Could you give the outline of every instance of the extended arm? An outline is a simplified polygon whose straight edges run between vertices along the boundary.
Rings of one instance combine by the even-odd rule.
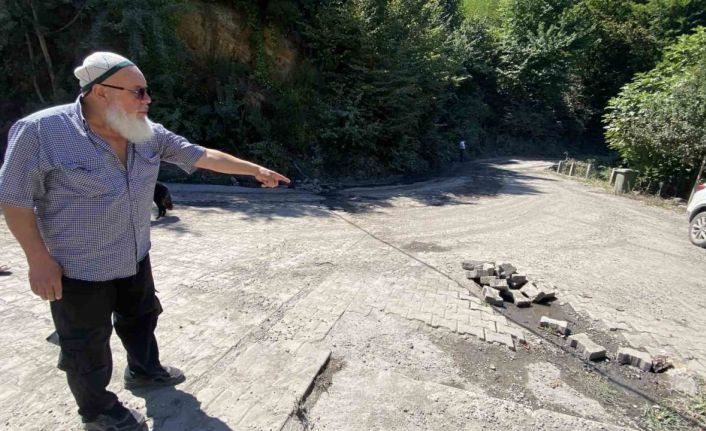
[[[29,267],[29,280],[32,291],[45,300],[62,299],[62,289],[61,278],[63,271],[61,267],[50,255],[37,227],[34,211],[30,208],[24,208],[7,205],[2,205],[8,227],[21,246],[26,256]]]
[[[288,178],[276,172],[217,150],[211,149],[206,149],[206,151],[194,165],[196,167],[227,174],[231,174],[252,175],[266,187],[276,187],[280,181],[287,183],[291,182]]]

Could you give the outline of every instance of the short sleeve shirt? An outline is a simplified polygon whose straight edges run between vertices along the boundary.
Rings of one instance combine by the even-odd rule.
[[[83,116],[80,96],[75,103],[50,108],[33,114],[18,121],[10,130],[4,164],[0,170],[0,203],[18,207],[33,208],[40,233],[51,255],[63,268],[65,276],[86,281],[104,281],[132,276],[137,272],[137,263],[146,256],[150,248],[150,223],[153,195],[161,161],[176,164],[189,174],[196,169],[194,165],[205,152],[203,147],[192,144],[182,137],[171,132],[159,124],[153,123],[154,136],[145,143],[128,143],[127,167],[123,165],[108,143],[91,131]]]

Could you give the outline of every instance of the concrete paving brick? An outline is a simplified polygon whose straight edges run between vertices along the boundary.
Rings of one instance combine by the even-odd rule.
[[[518,327],[516,327],[506,324],[496,322],[496,329],[498,333],[504,334],[508,334],[514,338],[519,342],[523,344],[526,343],[525,335],[523,330]]]
[[[444,315],[444,319],[454,320],[460,323],[468,323],[469,321],[469,315],[464,313],[460,311],[456,311],[446,310],[446,312]]]
[[[482,267],[482,266],[485,262],[484,261],[474,260],[467,260],[462,262],[462,269],[467,270],[472,270],[479,266]]]
[[[431,326],[436,328],[443,327],[455,332],[457,331],[457,321],[449,319],[434,315],[432,318],[432,322]]]
[[[489,309],[489,306],[482,302],[481,303],[469,302],[469,307],[471,310],[484,311]]]
[[[469,279],[477,280],[478,279],[481,277],[481,271],[477,270],[468,270],[470,271],[466,271],[466,278]]]
[[[636,367],[646,372],[651,370],[652,366],[652,357],[648,353],[639,351],[631,348],[622,347],[618,349],[617,356],[617,362],[620,364],[628,364]]]
[[[442,307],[445,310],[457,311],[459,308],[459,302],[455,301],[449,301],[445,303],[444,303]],[[466,307],[466,303],[461,302],[461,306],[464,308]]]
[[[463,316],[466,321],[471,322],[469,321],[474,321],[481,320],[481,311],[472,309],[459,309],[457,313]]]
[[[533,302],[541,302],[544,298],[544,293],[537,288],[533,283],[528,283],[523,286],[520,291]]]
[[[479,283],[484,286],[488,285],[493,281],[498,280],[498,277],[493,275],[491,276],[481,276],[480,279]]]
[[[568,337],[568,342],[570,346],[577,349],[581,353],[583,358],[587,360],[598,360],[606,357],[606,349],[592,341],[587,334],[581,333],[577,334],[574,334]]]
[[[477,326],[496,332],[496,322],[492,321],[485,321],[481,320],[479,321],[475,321],[471,320],[469,324],[473,326]]]
[[[523,308],[530,307],[532,303],[532,301],[524,295],[521,291],[517,290],[511,290],[508,292],[512,298],[512,302],[519,308]]]
[[[542,316],[540,320],[540,327],[547,328],[562,335],[569,335],[568,322],[560,320],[552,319],[545,316]]]
[[[473,296],[466,292],[462,292],[460,293],[459,294],[459,299],[470,302],[474,302],[475,299],[477,302],[477,298]]]
[[[457,299],[459,297],[459,293],[457,291],[453,290],[438,290],[437,293],[446,297],[451,298]]]
[[[407,316],[408,319],[421,321],[429,325],[431,325],[432,321],[432,313],[428,312],[418,311],[410,311]]]
[[[495,331],[485,328],[484,331],[485,341],[488,342],[499,343],[504,345],[514,351],[515,349],[515,345],[513,340],[510,334],[503,333],[499,333]]]
[[[435,303],[423,303],[420,311],[424,312],[428,312],[437,315],[443,316],[445,313],[447,309],[446,307]]]
[[[527,281],[527,279],[526,275],[520,274],[512,274],[512,275],[508,277],[508,284],[510,288],[514,289],[518,289],[522,287]]]
[[[491,288],[486,285],[483,289],[483,296],[485,301],[490,304],[498,306],[503,306],[504,301],[500,296],[497,290]]]
[[[481,340],[485,340],[484,328],[467,324],[467,323],[458,322],[457,328],[458,334],[469,334],[475,336]]]
[[[509,263],[499,263],[496,268],[498,275],[502,278],[507,278],[511,276],[513,274],[517,272],[517,268],[511,264]]]
[[[496,279],[490,281],[489,286],[500,291],[509,291],[509,287],[506,279]]]
[[[492,321],[506,325],[508,324],[508,322],[505,316],[498,314],[497,314],[491,310],[489,311],[482,312],[480,313],[482,321],[483,320],[490,321]]]

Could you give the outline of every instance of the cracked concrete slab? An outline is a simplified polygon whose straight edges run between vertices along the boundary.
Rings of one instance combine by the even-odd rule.
[[[351,365],[336,373],[332,384],[308,414],[318,430],[401,430],[422,429],[426,430],[517,431],[536,429],[563,431],[580,429],[587,431],[626,431],[631,429],[543,409],[533,409],[520,404],[490,397],[484,394],[431,382],[415,380],[398,373]]]

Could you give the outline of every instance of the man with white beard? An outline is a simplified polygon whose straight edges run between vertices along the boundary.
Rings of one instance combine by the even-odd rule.
[[[84,429],[120,431],[148,429],[143,415],[122,405],[115,394],[106,389],[112,373],[112,360],[109,340],[114,327],[127,352],[127,366],[124,372],[125,388],[176,385],[186,379],[179,369],[162,365],[154,332],[162,308],[155,292],[149,257],[150,241],[150,212],[160,161],[173,162],[189,173],[199,168],[230,174],[252,175],[268,188],[290,180],[276,172],[221,152],[189,143],[186,139],[149,120],[147,115],[151,101],[144,76],[132,62],[117,54],[101,52],[89,55],[75,71],[82,92],[74,103],[46,109],[19,120],[10,130],[5,161],[0,171],[0,202],[9,228],[23,249],[29,266],[28,278],[32,292],[49,303],[61,350],[57,367],[66,372],[69,387],[77,403]]]

